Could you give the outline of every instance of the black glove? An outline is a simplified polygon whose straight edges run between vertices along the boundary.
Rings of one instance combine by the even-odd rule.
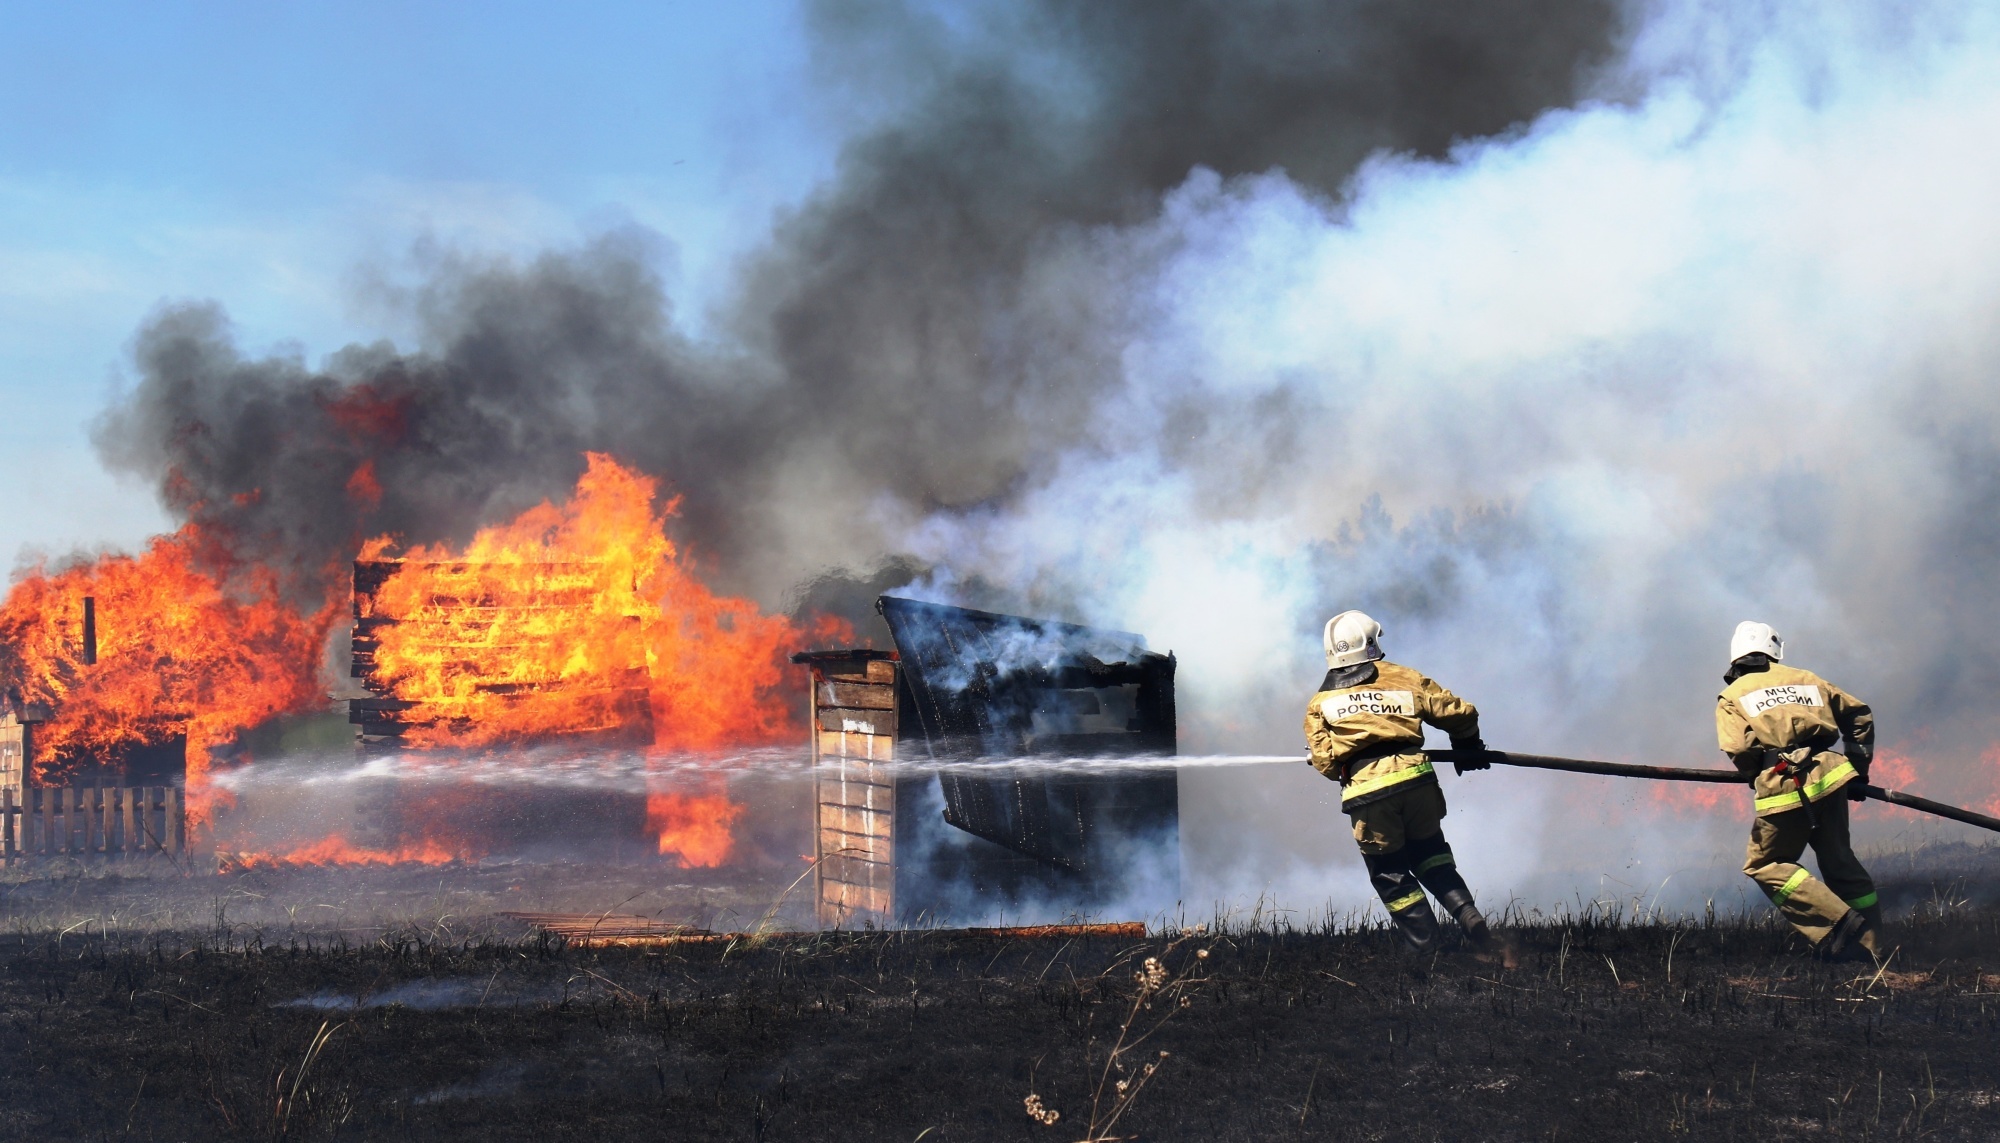
[[[1488,756],[1489,752],[1479,737],[1452,741],[1452,761],[1456,773],[1462,775],[1468,772],[1489,769],[1492,764]]]
[[[1853,755],[1849,755],[1849,762],[1854,765],[1858,778],[1847,783],[1845,789],[1850,800],[1856,802],[1867,800],[1868,768],[1866,759],[1858,761]]]

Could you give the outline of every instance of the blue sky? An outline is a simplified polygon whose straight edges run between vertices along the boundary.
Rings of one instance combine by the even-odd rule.
[[[430,238],[481,251],[523,255],[635,221],[672,240],[675,293],[698,308],[724,284],[731,259],[767,231],[773,212],[801,198],[832,169],[840,117],[809,83],[802,14],[783,0],[725,3],[26,3],[0,6],[0,455],[0,559],[109,544],[131,548],[167,525],[148,489],[106,476],[88,445],[88,424],[121,382],[130,336],[161,301],[213,297],[227,307],[251,351],[294,349],[313,361],[355,338],[409,337],[360,285],[367,275],[407,268],[414,243]]]

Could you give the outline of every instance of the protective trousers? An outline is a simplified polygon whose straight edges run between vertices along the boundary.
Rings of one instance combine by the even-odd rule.
[[[1438,929],[1424,890],[1437,895],[1439,902],[1476,941],[1483,941],[1487,933],[1440,826],[1446,809],[1441,789],[1428,784],[1370,804],[1351,812],[1354,834],[1374,886],[1396,924],[1412,946],[1423,952],[1435,944]]]
[[[1874,883],[1851,849],[1847,798],[1838,794],[1805,807],[1755,819],[1742,872],[1757,882],[1790,923],[1816,945],[1826,938],[1852,907],[1871,922],[1859,941],[1870,953],[1877,953],[1880,912]],[[1798,862],[1809,844],[1814,851],[1825,883],[1815,878]]]

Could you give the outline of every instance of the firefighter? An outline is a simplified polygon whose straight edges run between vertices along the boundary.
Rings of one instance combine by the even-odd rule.
[[[1386,661],[1380,646],[1381,626],[1363,612],[1350,610],[1329,619],[1322,635],[1328,670],[1307,710],[1304,726],[1313,767],[1342,786],[1342,810],[1352,819],[1353,833],[1373,884],[1410,948],[1420,952],[1437,946],[1440,930],[1424,890],[1428,888],[1476,946],[1489,943],[1489,931],[1455,862],[1440,826],[1447,806],[1432,764],[1423,753],[1423,723],[1437,727],[1450,736],[1458,773],[1489,768],[1474,707],[1415,670]]]
[[[1731,662],[1716,707],[1719,746],[1753,786],[1755,818],[1743,870],[1823,956],[1859,959],[1861,952],[1879,956],[1880,912],[1876,887],[1850,847],[1847,801],[1862,801],[1875,739],[1870,707],[1811,672],[1782,664],[1784,649],[1782,638],[1767,624],[1747,620],[1737,626],[1730,645]],[[1798,862],[1809,844],[1815,853],[1823,880],[1816,879]],[[1845,741],[1845,754],[1830,751],[1837,739]]]

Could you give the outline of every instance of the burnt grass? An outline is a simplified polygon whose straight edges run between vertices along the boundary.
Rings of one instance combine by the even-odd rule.
[[[0,938],[0,1137],[187,1140],[254,1138],[886,1140],[1012,1139],[1066,1143],[1091,1135],[1092,1104],[1112,1046],[1135,1093],[1107,1135],[1158,1140],[1377,1139],[1992,1139],[2000,1129],[2000,909],[1946,901],[1894,926],[1900,949],[1885,973],[1812,961],[1794,938],[1762,919],[1630,924],[1602,911],[1513,927],[1519,962],[1513,969],[1459,949],[1413,959],[1384,931],[1207,931],[1137,940],[979,938],[960,933],[835,934],[659,949],[582,949],[543,937],[458,939],[412,929],[360,943],[303,932],[280,938],[231,930],[135,935],[35,932]],[[1099,1136],[1119,1097],[1109,1081],[1097,1101]],[[1146,957],[1162,962],[1158,988],[1141,995]],[[1061,1118],[1047,1125],[1028,1116],[1030,1093]]]

